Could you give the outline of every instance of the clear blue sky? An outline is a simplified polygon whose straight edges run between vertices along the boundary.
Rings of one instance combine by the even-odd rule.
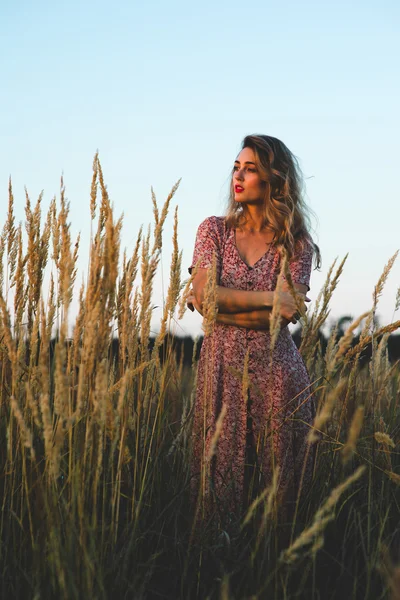
[[[307,181],[308,201],[318,215],[317,237],[323,256],[323,271],[313,274],[311,296],[315,298],[333,257],[350,253],[348,264],[332,305],[332,315],[358,314],[370,307],[373,287],[388,259],[400,245],[399,140],[400,89],[398,63],[400,52],[400,11],[398,1],[314,2],[226,2],[127,2],[79,1],[60,3],[27,0],[0,4],[0,132],[0,181],[3,191],[3,219],[6,212],[8,175],[12,175],[19,219],[23,219],[24,184],[34,198],[44,189],[44,206],[58,190],[60,174],[64,172],[74,232],[82,231],[83,245],[87,247],[89,231],[89,194],[92,158],[97,147],[117,214],[125,213],[123,244],[131,250],[139,227],[152,221],[150,186],[154,188],[161,203],[177,178],[183,179],[175,198],[180,214],[180,240],[186,268],[190,263],[196,228],[206,216],[223,213],[229,170],[245,134],[262,132],[281,138],[300,159]],[[378,310],[383,322],[392,321],[395,292],[400,282],[400,260],[394,269]],[[200,320],[190,314],[183,320],[181,334],[200,331]],[[163,259],[164,281],[166,285],[171,244],[166,243]],[[160,276],[154,300],[161,302]],[[165,231],[169,238],[172,230],[172,217]]]

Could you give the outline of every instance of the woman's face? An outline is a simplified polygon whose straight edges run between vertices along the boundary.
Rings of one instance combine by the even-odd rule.
[[[264,202],[266,182],[262,181],[256,165],[256,161],[253,150],[249,148],[244,148],[237,157],[234,164],[232,182],[235,201],[243,203],[260,203]]]

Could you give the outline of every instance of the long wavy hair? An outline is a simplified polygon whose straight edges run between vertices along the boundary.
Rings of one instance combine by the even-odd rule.
[[[265,187],[264,210],[264,226],[272,230],[275,235],[275,244],[286,249],[289,260],[294,254],[296,249],[307,240],[313,244],[316,268],[320,268],[321,260],[319,248],[312,240],[310,235],[311,225],[310,216],[312,212],[303,199],[304,179],[297,159],[282,141],[274,137],[259,134],[245,136],[241,149],[249,148],[254,152],[256,165],[262,181],[266,183]],[[229,198],[225,216],[227,227],[240,228],[246,223],[246,215],[240,202],[235,201],[234,193],[233,174],[232,170]]]

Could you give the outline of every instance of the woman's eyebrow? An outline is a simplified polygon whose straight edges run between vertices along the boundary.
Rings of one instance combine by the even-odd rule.
[[[243,163],[246,164],[250,164],[255,165],[255,163],[250,161],[246,161],[246,162]],[[240,161],[236,160],[233,162],[240,164]]]

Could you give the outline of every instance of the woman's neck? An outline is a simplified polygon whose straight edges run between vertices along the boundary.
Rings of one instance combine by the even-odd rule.
[[[267,224],[265,224],[264,219],[256,220],[248,217],[248,215],[243,215],[243,219],[240,224],[239,227],[240,230],[253,234],[269,231],[272,231],[272,228]]]
[[[258,233],[270,230],[269,226],[265,224],[265,220],[264,211],[258,206],[247,206],[243,208],[242,222],[240,226],[240,230],[246,231],[250,233]]]

